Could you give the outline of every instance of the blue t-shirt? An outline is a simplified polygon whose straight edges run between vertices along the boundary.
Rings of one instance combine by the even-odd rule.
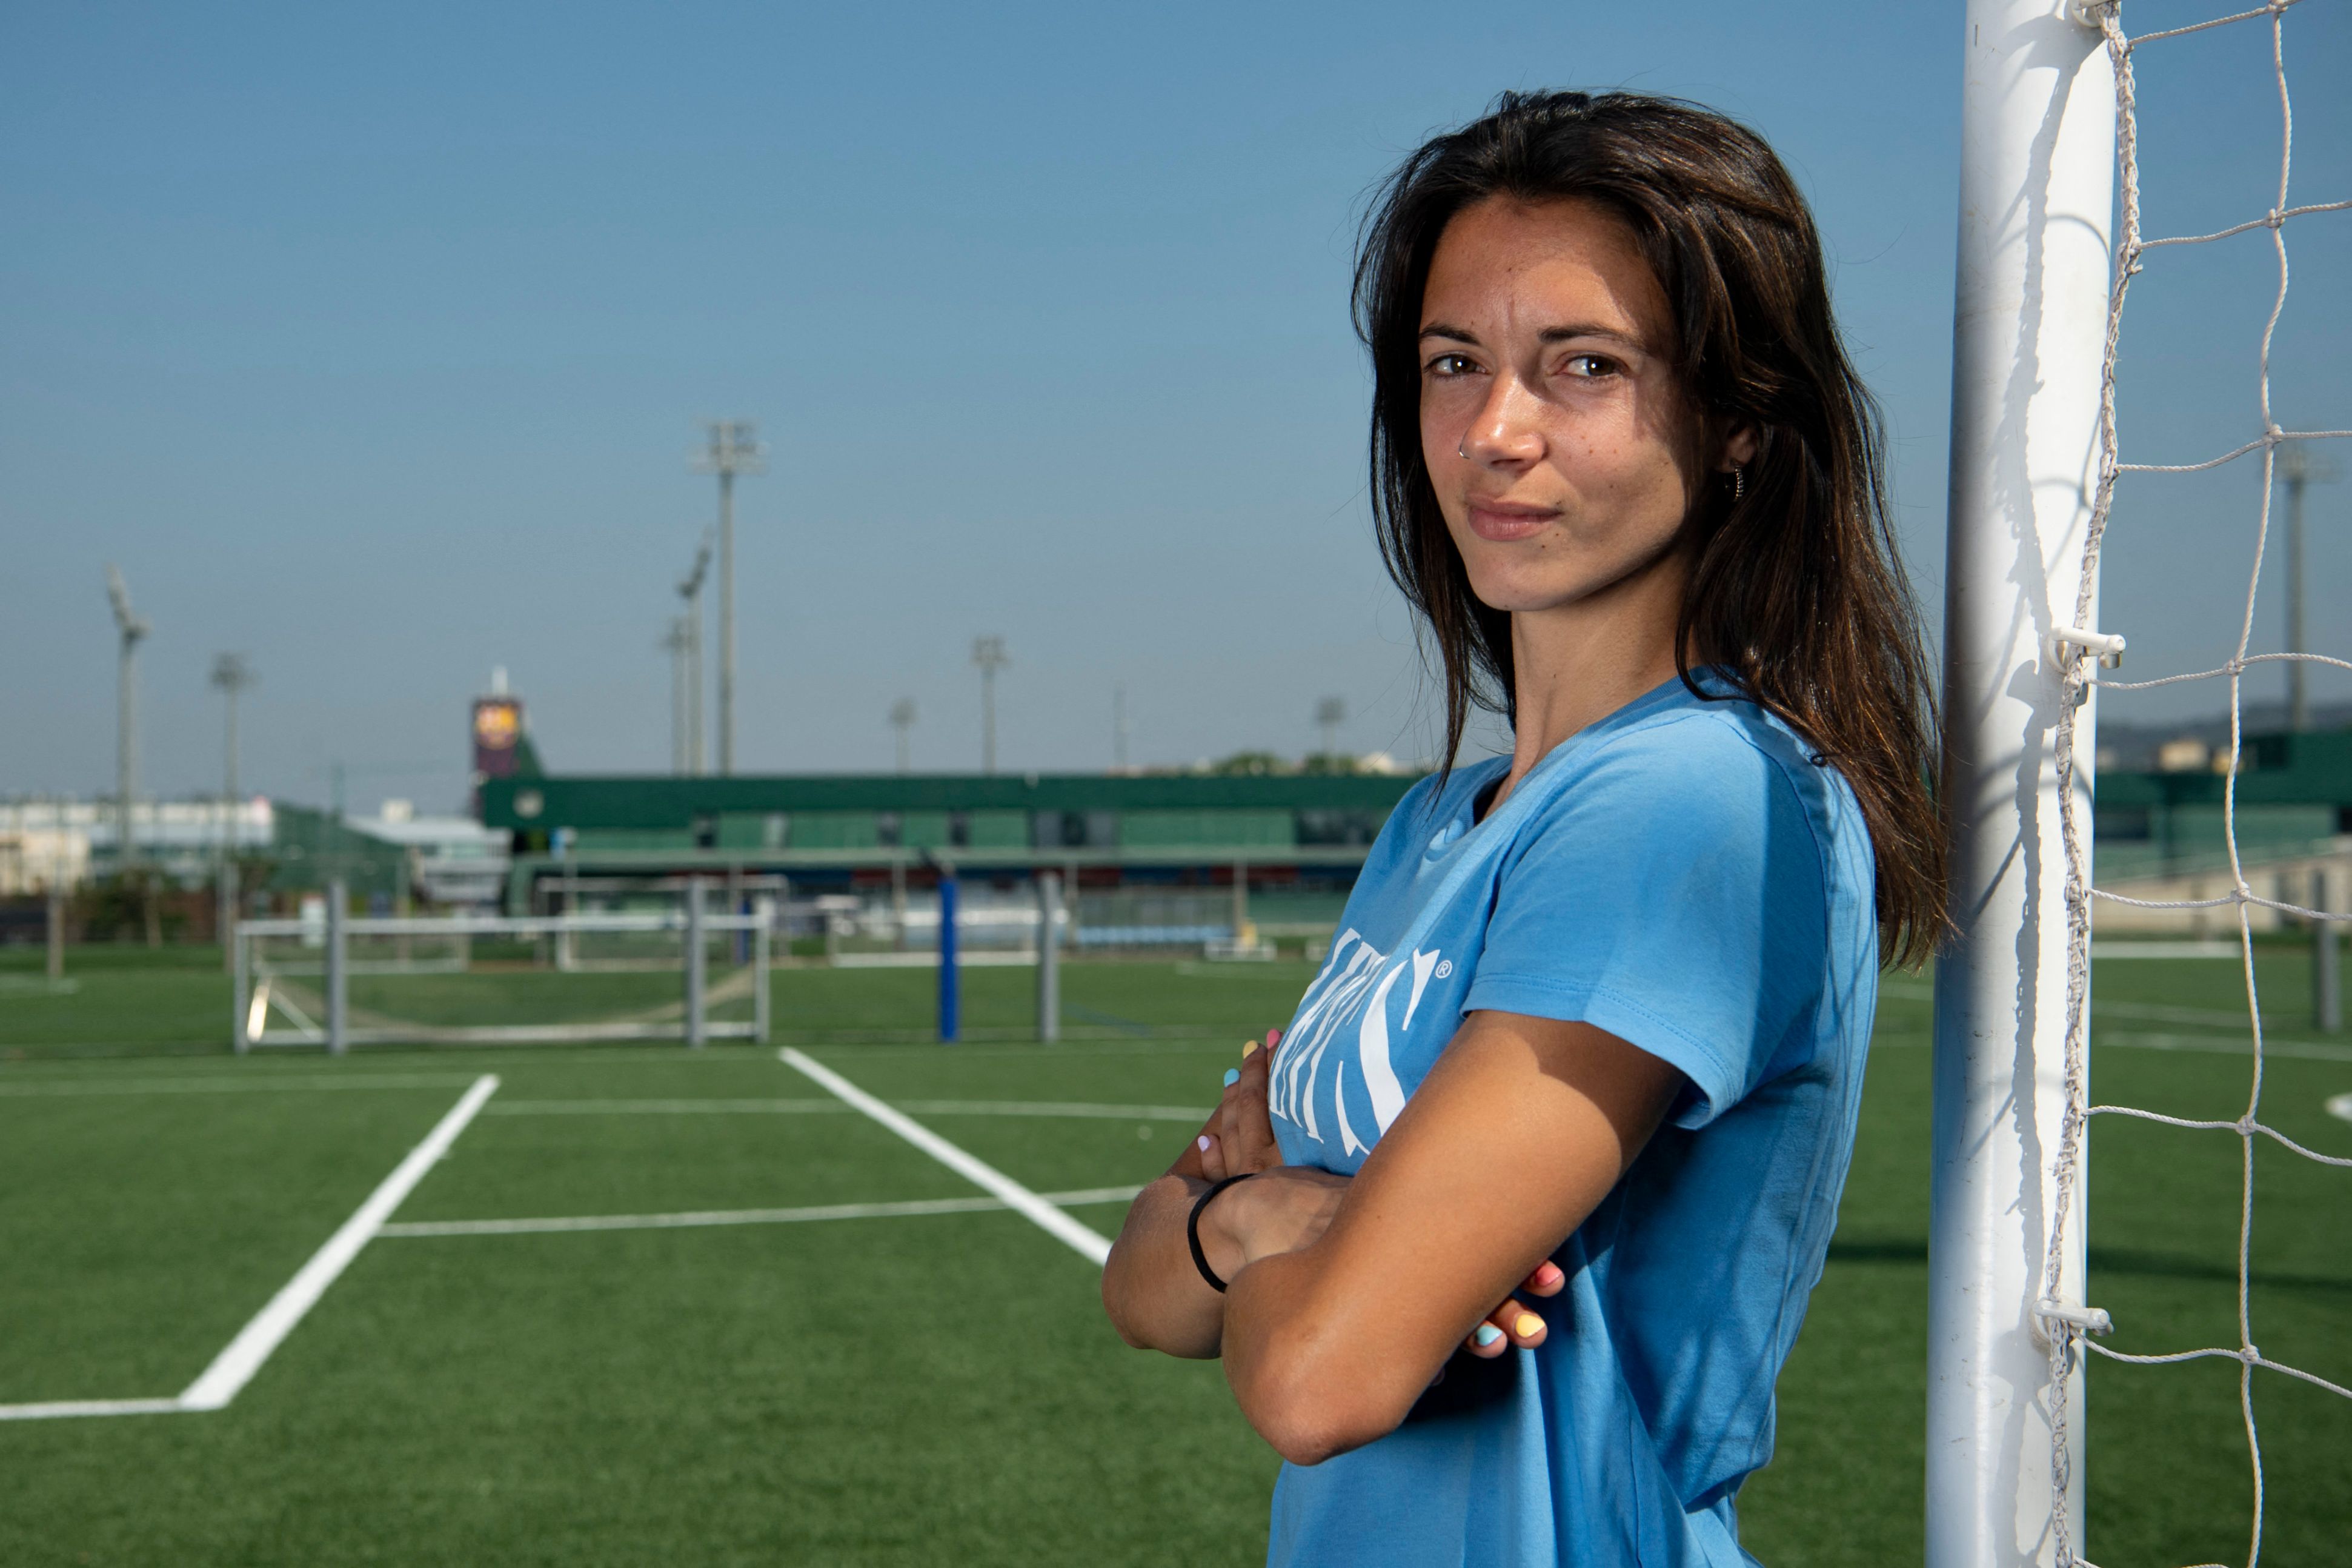
[[[1783,724],[1746,700],[1700,700],[1674,680],[1556,747],[1483,822],[1474,803],[1507,766],[1499,757],[1417,786],[1392,814],[1367,861],[1329,953],[1271,1065],[1273,1123],[1286,1161],[1353,1174],[1473,1008],[1588,1022],[1675,1066],[1687,1081],[1676,1109],[1598,1208],[1551,1255],[1569,1280],[1540,1310],[1550,1326],[1545,1343],[1484,1363],[1459,1353],[1402,1427],[1374,1443],[1313,1467],[1285,1466],[1275,1496],[1268,1563],[1278,1568],[1741,1565],[1733,1495],[1772,1450],[1775,1384],[1822,1266],[1851,1152],[1879,966],[1871,843],[1850,788]]]

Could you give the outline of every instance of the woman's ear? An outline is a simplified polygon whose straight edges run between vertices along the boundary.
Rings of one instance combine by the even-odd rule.
[[[1757,426],[1748,423],[1733,425],[1725,437],[1719,465],[1720,469],[1727,472],[1744,468],[1754,459],[1759,448],[1760,439]]]

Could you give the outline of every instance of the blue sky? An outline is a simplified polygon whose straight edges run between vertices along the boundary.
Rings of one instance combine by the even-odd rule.
[[[978,765],[977,633],[1004,636],[1000,753],[1007,770],[1100,768],[1111,759],[1111,687],[1125,683],[1139,763],[1311,745],[1316,700],[1344,696],[1350,748],[1429,751],[1428,682],[1369,539],[1361,483],[1365,376],[1345,313],[1350,244],[1365,191],[1405,150],[1508,87],[1627,85],[1703,99],[1764,130],[1817,203],[1846,331],[1889,416],[1900,520],[1924,599],[1939,601],[1959,76],[1958,5],[929,6],[13,6],[0,13],[0,793],[106,789],[113,772],[112,639],[101,570],[119,561],[155,632],[143,652],[145,784],[166,794],[211,788],[220,768],[212,655],[242,650],[262,675],[247,710],[247,780],[315,802],[340,762],[355,807],[394,795],[444,807],[462,798],[466,700],[508,666],[550,764],[567,771],[667,768],[669,677],[657,642],[713,494],[688,467],[701,416],[754,418],[772,447],[770,471],[740,488],[740,770],[887,769],[891,701],[914,697],[919,769]],[[2264,236],[2164,258],[2135,289],[2124,404],[2128,455],[2217,452],[2252,433],[2252,350],[2272,283]],[[2127,493],[2110,556],[2108,622],[2132,636],[2136,675],[2219,661],[2233,634],[2260,480],[2239,470]],[[2214,228],[2267,206],[2277,128],[2260,30],[2239,28],[2142,58],[2151,229]],[[2302,226],[2275,394],[2289,424],[2352,426],[2352,216]],[[2302,198],[2352,194],[2352,97],[2322,89],[2352,65],[2345,7],[2320,2],[2292,14]],[[2313,621],[2322,647],[2352,644],[2351,482],[2314,492]],[[2218,691],[2144,698],[2133,717],[2210,710]],[[2137,28],[2207,13],[2132,0]],[[2276,594],[2259,606],[2258,645],[2279,642]]]

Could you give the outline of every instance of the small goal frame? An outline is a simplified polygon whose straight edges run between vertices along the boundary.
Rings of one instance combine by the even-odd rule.
[[[233,930],[232,1041],[238,1055],[261,1047],[320,1047],[340,1056],[355,1044],[512,1045],[677,1040],[692,1048],[724,1038],[766,1043],[770,1037],[772,903],[763,897],[748,914],[707,912],[699,887],[689,889],[677,910],[513,917],[473,913],[441,917],[351,917],[339,885],[330,891],[324,923],[281,918],[238,921]],[[376,1026],[352,1024],[348,999],[352,938],[399,937],[456,942],[475,938],[551,938],[562,958],[581,934],[677,933],[681,938],[680,996],[676,1017],[541,1024]],[[324,1016],[307,1025],[270,1026],[272,972],[256,954],[258,942],[305,936],[320,942]],[[711,1018],[708,951],[713,938],[738,933],[743,942],[753,1010],[750,1020]]]

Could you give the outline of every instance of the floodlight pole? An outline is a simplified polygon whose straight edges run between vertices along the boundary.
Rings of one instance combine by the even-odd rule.
[[[688,645],[685,617],[672,618],[657,646],[670,655],[672,682],[671,705],[672,773],[675,777],[687,774],[687,738],[686,717],[688,696],[687,649]]]
[[[996,738],[994,685],[996,673],[1010,663],[1001,636],[982,636],[974,640],[972,661],[982,673],[983,774],[993,775],[996,771]]]
[[[152,628],[133,612],[124,579],[117,567],[110,564],[107,569],[110,602],[118,628],[119,646],[118,690],[118,874],[127,873],[139,860],[132,823],[136,783],[136,647]]]
[[[697,464],[700,470],[716,474],[719,481],[719,574],[718,773],[730,777],[734,770],[734,679],[735,671],[733,488],[738,473],[763,473],[765,448],[758,440],[754,425],[744,421],[713,421],[707,424],[708,443]]]
[[[2306,539],[2305,515],[2305,489],[2311,481],[2327,481],[2336,477],[2331,464],[2307,451],[2302,443],[2289,442],[2277,455],[2277,469],[2287,496],[2287,564],[2286,651],[2291,654],[2305,653],[2305,579]],[[2305,663],[2298,658],[2286,661],[2288,690],[2288,730],[2300,734],[2309,727]]]
[[[917,705],[912,698],[902,698],[894,703],[889,710],[889,721],[896,731],[896,761],[898,774],[904,775],[909,772],[910,752],[909,731],[917,717]]]
[[[225,653],[216,656],[211,674],[211,683],[224,693],[225,704],[224,781],[222,833],[216,875],[216,926],[222,945],[225,968],[234,971],[233,935],[238,896],[236,848],[236,816],[239,795],[237,706],[239,694],[257,679],[250,666],[239,654]]]
[[[711,557],[711,541],[707,533],[699,543],[693,564],[676,587],[684,605],[682,623],[685,698],[683,724],[685,742],[683,774],[698,777],[704,770],[706,754],[703,721],[702,637],[701,592]]]
[[[1337,753],[1337,731],[1346,716],[1346,704],[1342,698],[1331,695],[1318,701],[1315,717],[1320,734],[1321,752],[1328,759]]]
[[[2054,0],[1969,0],[1966,18],[1944,695],[1953,934],[1937,965],[1929,1269],[1927,1568],[2066,1568],[2051,1522],[2061,1504],[2071,1557],[2082,1543],[2083,1374],[2076,1363],[2054,1388],[2039,1304],[2058,1189],[2055,1169],[2066,1105],[2068,908],[2054,745],[2066,689],[2056,632],[2095,624],[2095,597],[2077,622],[2078,577],[2097,483],[2116,123],[2113,72],[2099,33]],[[2073,1185],[2057,1300],[2083,1304],[2084,1212],[2081,1181]],[[2095,708],[2084,706],[2073,729],[2074,806],[2087,836]],[[2066,1487],[2060,1498],[2053,1445],[2055,1411],[2064,1411]]]

